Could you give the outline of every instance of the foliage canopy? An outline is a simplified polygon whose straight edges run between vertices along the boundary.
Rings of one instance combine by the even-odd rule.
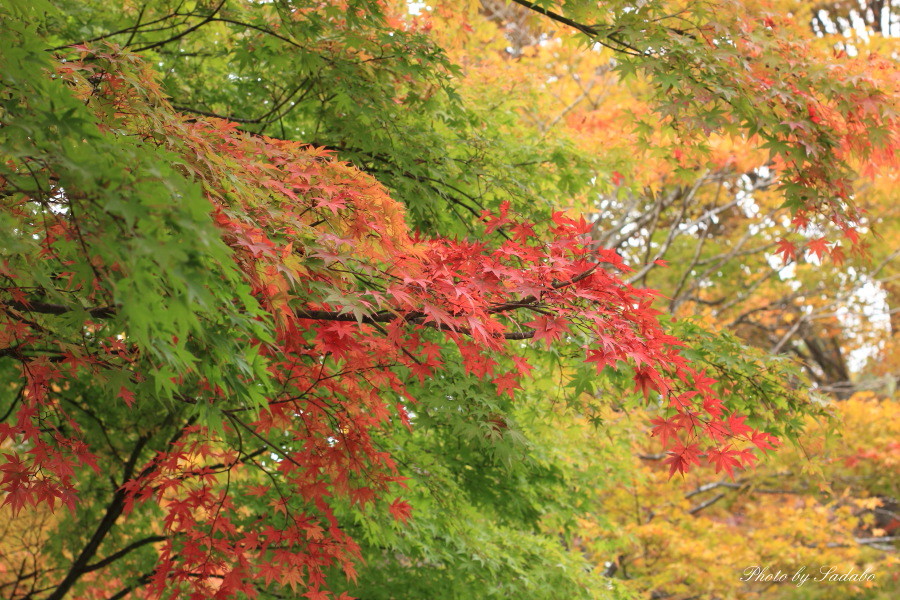
[[[762,1],[577,3],[437,3],[417,17],[404,2],[150,1],[110,10],[107,2],[55,0],[33,4],[2,0],[0,127],[0,391],[3,505],[19,524],[33,518],[38,538],[3,552],[0,585],[15,598],[305,598],[621,597],[660,586],[682,593],[668,570],[641,589],[611,577],[624,558],[592,570],[588,544],[611,556],[625,546],[609,529],[645,540],[672,532],[620,523],[596,491],[651,486],[704,465],[733,479],[825,412],[805,390],[848,392],[848,346],[872,347],[881,330],[848,332],[801,309],[811,286],[836,286],[813,304],[824,313],[887,270],[891,257],[865,237],[874,224],[866,211],[895,167],[897,75],[892,61],[856,50],[840,54]],[[875,482],[872,493],[892,494],[891,483]],[[665,513],[672,531],[685,524],[679,515]],[[648,419],[648,432],[622,418]]]

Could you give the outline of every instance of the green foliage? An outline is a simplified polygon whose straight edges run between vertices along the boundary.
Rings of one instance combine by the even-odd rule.
[[[143,381],[123,380],[114,368],[98,380],[111,397],[124,388],[170,402],[176,392],[171,378],[193,371],[245,397],[260,399],[260,389],[232,373],[208,370],[216,361],[232,361],[243,366],[244,374],[260,378],[265,372],[255,348],[238,342],[232,334],[239,330],[264,342],[268,337],[257,321],[261,314],[210,217],[209,206],[198,185],[179,171],[180,157],[169,149],[104,131],[96,117],[72,94],[64,72],[47,78],[54,68],[33,32],[12,21],[9,32],[16,43],[4,47],[2,58],[5,93],[1,106],[4,130],[0,148],[8,158],[0,169],[0,175],[14,194],[34,198],[14,216],[7,212],[1,255],[8,272],[27,272],[31,280],[15,282],[20,287],[47,290],[40,302],[68,308],[55,334],[60,350],[99,343],[102,338],[129,329],[128,343],[140,348],[147,365]],[[116,313],[86,337],[81,324],[87,316],[85,307],[99,307]],[[75,239],[63,239],[58,215],[77,214],[79,228]],[[30,236],[13,220],[23,219],[46,232],[44,237]],[[122,85],[145,86],[137,71]],[[52,187],[65,197],[37,200]],[[99,272],[103,274],[104,289],[93,288]],[[56,255],[55,261],[44,258],[50,245]],[[78,259],[83,253],[97,258],[89,263]],[[64,292],[55,283],[62,277],[67,284]]]
[[[880,101],[875,84],[830,75],[816,60],[788,85],[764,79],[793,65],[791,30],[717,16],[713,2],[691,6],[692,32],[669,27],[670,2],[564,3],[565,18],[583,22],[581,43],[611,46],[620,56],[617,72],[648,91],[655,114],[638,116],[636,146],[594,157],[572,132],[551,130],[580,99],[547,124],[523,124],[522,112],[548,89],[550,67],[519,96],[493,84],[465,90],[468,65],[450,58],[458,50],[406,14],[407,5],[359,0],[344,3],[162,0],[113,8],[101,0],[50,0],[33,5],[1,0],[0,125],[0,270],[3,318],[0,370],[4,480],[34,493],[6,497],[14,511],[40,501],[79,508],[48,520],[31,565],[53,600],[67,595],[123,598],[142,589],[179,595],[322,599],[344,592],[363,598],[630,598],[636,593],[610,576],[629,537],[584,540],[587,527],[618,528],[618,515],[597,514],[598,499],[655,478],[632,465],[638,429],[624,423],[632,413],[664,421],[686,415],[677,395],[707,382],[702,425],[730,423],[720,440],[749,427],[796,442],[806,418],[826,415],[805,391],[811,384],[797,364],[692,319],[661,320],[653,308],[666,302],[621,282],[619,257],[604,259],[593,288],[552,274],[602,228],[552,211],[576,198],[621,207],[646,190],[604,175],[620,164],[636,168],[641,143],[663,157],[672,149],[658,135],[706,160],[711,132],[744,140],[757,136],[782,173],[780,198],[805,226],[808,214],[820,211],[848,233],[855,219],[845,186],[854,174],[845,147],[859,142],[859,127],[887,143],[887,109],[857,115],[853,100]],[[615,244],[639,269],[657,250],[682,261],[695,247],[653,229],[640,244]],[[686,270],[649,278],[679,292],[696,261],[738,252],[732,239],[702,232],[712,239]],[[698,286],[738,287],[747,265],[728,261]],[[688,455],[700,453],[692,429],[691,438],[666,454],[672,473],[686,470]],[[684,200],[673,230],[708,207],[690,204],[703,178]],[[680,184],[698,174],[687,161],[666,172]],[[532,223],[557,236],[538,255]],[[467,237],[474,242],[410,239],[405,220],[424,237]],[[610,364],[584,353],[599,348],[621,352]],[[520,367],[525,357],[535,369],[530,377],[502,379]],[[708,447],[726,457],[715,465],[733,475],[727,448]],[[571,322],[553,319],[557,294]],[[37,464],[30,472],[15,461],[20,451]],[[820,108],[841,124],[832,130],[818,117]],[[463,332],[482,344],[467,355]],[[650,377],[645,366],[671,359]],[[482,239],[483,217],[494,220]],[[740,174],[726,173],[733,190]]]

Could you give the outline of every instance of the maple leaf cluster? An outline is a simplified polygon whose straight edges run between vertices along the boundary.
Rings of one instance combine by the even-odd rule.
[[[188,118],[172,110],[133,57],[103,51],[59,68],[79,100],[110,119],[98,133],[118,141],[122,131],[151,148],[162,138],[182,177],[201,188],[207,210],[163,213],[153,204],[146,213],[118,200],[97,208],[75,180],[44,193],[3,190],[16,195],[3,209],[40,248],[40,259],[55,269],[52,279],[32,281],[27,260],[3,264],[5,294],[0,333],[25,382],[14,422],[0,427],[0,444],[17,448],[5,454],[0,490],[12,508],[61,501],[77,512],[75,469],[94,464],[95,440],[84,439],[64,400],[88,381],[101,382],[126,415],[160,406],[186,421],[168,425],[170,437],[147,458],[142,452],[155,433],[143,431],[109,509],[114,518],[152,504],[162,513],[159,561],[149,580],[151,590],[184,589],[203,596],[253,595],[256,583],[306,590],[306,597],[326,597],[326,571],[337,564],[352,579],[359,546],[343,529],[332,504],[340,499],[365,508],[403,481],[392,456],[377,444],[378,433],[413,424],[409,411],[416,401],[407,384],[438,376],[445,361],[461,360],[466,372],[511,397],[532,368],[511,341],[576,344],[597,370],[632,368],[635,388],[660,401],[671,416],[657,421],[654,430],[668,450],[671,473],[685,472],[702,457],[729,473],[756,460],[752,448],[768,449],[777,441],[728,412],[711,379],[681,355],[679,339],[665,333],[652,306],[656,293],[624,283],[621,275],[629,270],[617,253],[591,243],[591,223],[556,212],[549,223],[531,223],[514,216],[508,203],[483,215],[486,232],[504,230],[503,243],[417,237],[407,229],[403,209],[375,179],[313,147],[244,133],[225,120]],[[192,284],[205,268],[194,254],[175,255],[170,273],[197,268],[172,288],[162,274],[143,283],[127,262],[149,256],[159,262],[168,255],[147,233],[179,227],[191,218],[208,223],[214,238],[201,242],[220,252],[223,283]],[[398,498],[388,510],[399,522],[410,518],[410,505]],[[143,322],[144,311],[173,318],[173,325]],[[52,182],[60,178],[51,166],[31,161]],[[110,241],[136,250],[113,255]],[[66,209],[34,211],[52,200]],[[41,298],[49,293],[65,302],[50,304]],[[85,205],[96,211],[81,217]]]

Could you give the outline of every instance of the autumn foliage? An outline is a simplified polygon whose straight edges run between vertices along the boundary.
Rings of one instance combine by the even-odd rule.
[[[807,374],[755,348],[766,345],[717,331],[730,318],[725,308],[705,295],[721,289],[707,281],[687,285],[703,260],[727,271],[735,255],[782,264],[801,258],[801,249],[836,268],[869,252],[860,231],[869,228],[853,195],[860,176],[874,178],[896,167],[896,76],[891,61],[826,53],[802,33],[799,25],[755,3],[647,2],[639,11],[617,2],[596,12],[519,1],[518,7],[621,59],[614,78],[636,78],[634,88],[613,87],[614,119],[584,91],[540,133],[535,149],[526,149],[516,140],[528,107],[502,105],[510,91],[496,86],[498,63],[515,72],[545,73],[574,56],[608,86],[614,79],[592,61],[609,60],[598,48],[557,48],[558,40],[497,51],[508,40],[487,14],[490,3],[455,20],[453,6],[437,3],[431,16],[412,17],[406,5],[365,1],[326,6],[230,2],[187,9],[164,2],[103,19],[103,33],[92,34],[70,2],[29,9],[0,2],[5,37],[13,41],[0,55],[0,497],[11,522],[32,518],[50,535],[4,550],[0,586],[14,598],[350,598],[385,560],[384,572],[453,563],[430,546],[464,524],[433,525],[446,516],[428,504],[422,490],[479,510],[499,539],[515,534],[537,539],[544,564],[554,552],[571,562],[579,550],[553,542],[579,522],[578,545],[610,534],[589,515],[608,506],[586,491],[598,476],[583,467],[578,444],[550,440],[549,422],[560,430],[614,432],[624,405],[642,416],[637,429],[621,429],[625,452],[655,455],[659,468],[618,456],[616,465],[640,474],[643,494],[699,471],[745,485],[745,473],[823,414],[807,399]],[[720,256],[706,257],[675,242],[684,231],[707,242],[714,220],[730,218],[705,187],[711,170],[730,191],[749,173],[777,173],[777,182],[759,186],[760,204],[775,202],[762,251],[742,253],[719,231]],[[269,81],[251,80],[266,56],[276,79],[296,66],[309,74],[262,102]],[[647,547],[672,533],[638,520],[615,526]],[[546,84],[564,98],[574,94],[560,79],[521,78],[527,93],[543,98]],[[488,488],[522,485],[528,506],[505,514],[502,497]],[[191,34],[205,26],[222,39],[210,62],[190,62],[212,50]],[[651,560],[698,561],[692,550],[642,554],[634,569]],[[607,237],[603,212],[634,196],[633,207],[608,220],[623,219]],[[488,90],[505,112],[492,117],[474,99]],[[766,315],[770,307],[757,296],[733,308]],[[660,17],[689,9],[690,29]],[[640,199],[672,197],[670,204],[636,209]],[[546,404],[550,391],[568,390],[564,406]],[[573,493],[556,517],[550,497]],[[561,585],[595,593],[575,575]],[[795,330],[772,330],[783,349]],[[231,111],[267,106],[258,119]],[[654,589],[653,585],[621,586],[625,595]],[[644,231],[631,247],[618,233]],[[680,592],[672,572],[657,583]],[[627,228],[628,215],[656,215]],[[722,313],[704,314],[698,305],[721,306]],[[590,215],[596,197],[607,208]]]

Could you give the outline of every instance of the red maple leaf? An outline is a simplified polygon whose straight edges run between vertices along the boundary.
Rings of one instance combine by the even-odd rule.
[[[746,466],[752,466],[757,462],[758,458],[751,449],[745,448],[741,450],[740,449],[739,453],[742,463]]]
[[[338,196],[334,197],[328,198],[321,197],[315,199],[317,208],[327,208],[335,215],[337,215],[339,210],[347,209],[346,201],[346,197]]]
[[[779,439],[767,433],[755,431],[750,435],[750,441],[764,452],[768,450],[774,450],[775,446],[779,444]]]
[[[279,580],[282,585],[289,585],[292,591],[296,591],[298,585],[304,585],[301,567],[283,567],[280,571],[280,576]]]
[[[729,477],[733,479],[733,468],[741,466],[741,462],[736,457],[741,454],[737,451],[732,449],[730,445],[719,448],[711,448],[707,450],[707,459],[709,463],[716,465],[716,474],[724,469],[728,473]]]
[[[777,253],[781,254],[783,262],[787,263],[796,256],[796,246],[792,243],[786,240],[782,239],[777,241],[778,248]]]
[[[728,428],[724,422],[717,420],[710,420],[706,425],[706,430],[712,440],[720,441],[726,439],[729,435]]]
[[[680,411],[690,409],[693,405],[691,399],[699,395],[699,392],[695,391],[689,391],[681,394],[673,395],[670,399],[670,405]]]
[[[542,315],[534,320],[525,324],[535,329],[534,330],[533,340],[544,340],[548,346],[554,341],[558,339],[562,333],[566,331],[568,323],[566,319],[556,316],[548,316]]]
[[[410,517],[412,512],[412,508],[410,504],[398,498],[393,501],[389,507],[389,511],[395,519],[401,522],[406,522]]]
[[[261,561],[258,567],[257,577],[262,577],[266,585],[270,585],[274,581],[279,581],[281,576],[282,566],[271,561]]]
[[[661,439],[663,447],[668,447],[670,439],[678,440],[677,434],[680,427],[674,421],[661,418],[655,418],[650,421],[654,426],[651,431],[651,436],[656,438],[657,434]]]
[[[669,451],[669,455],[663,462],[670,465],[669,477],[673,476],[675,472],[686,473],[691,464],[699,465],[699,454],[700,452],[698,444],[690,444],[686,446],[678,442],[673,449]]]
[[[118,395],[125,402],[128,407],[132,407],[135,401],[135,397],[133,392],[129,389],[121,385]]]
[[[728,416],[727,423],[729,428],[734,436],[740,436],[754,431],[752,428],[743,423],[747,417],[733,413]]]
[[[505,393],[512,399],[514,399],[514,391],[521,388],[519,381],[519,376],[514,372],[509,372],[494,378],[493,382],[497,387],[497,391],[501,394]]]
[[[516,370],[520,375],[524,377],[529,375],[533,367],[527,360],[526,358],[518,356],[513,356],[512,360],[516,368]]]
[[[845,255],[841,246],[837,245],[833,245],[830,251],[830,255],[834,263],[839,266],[843,264],[845,260]]]
[[[807,246],[809,251],[815,254],[820,261],[823,255],[828,252],[828,248],[827,241],[824,237],[820,237],[813,240],[809,241]]]
[[[595,363],[596,367],[598,373],[602,372],[606,366],[613,363],[614,359],[612,355],[607,353],[602,350],[594,349],[590,349],[587,353],[587,357],[584,362]]]

